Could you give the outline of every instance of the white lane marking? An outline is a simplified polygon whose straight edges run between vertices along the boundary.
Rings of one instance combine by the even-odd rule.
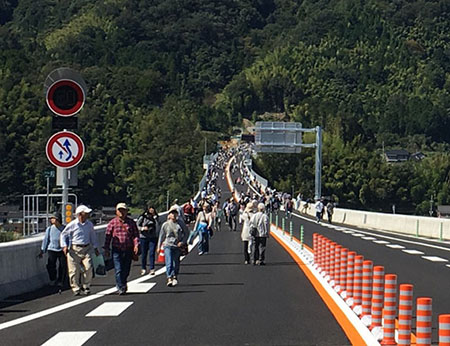
[[[448,260],[440,257],[434,256],[422,256],[422,258],[423,258],[430,261],[435,262],[448,262]]]
[[[87,342],[92,336],[96,334],[96,331],[81,331],[77,332],[60,332],[45,342],[42,346],[62,346],[60,345],[69,346],[80,346]]]
[[[368,231],[358,230],[357,232],[363,233],[367,235],[374,236],[400,242],[422,246],[436,249],[450,252],[450,248],[447,248],[442,246],[434,245],[426,243],[422,243],[417,241],[413,241],[400,238],[397,238],[377,233],[372,233]],[[315,221],[305,217],[301,215],[293,214],[295,217],[311,222],[315,222]],[[406,234],[402,234],[403,237],[412,238],[417,238],[414,236]],[[379,232],[386,233],[390,234],[389,231],[385,231],[380,229],[376,230]],[[437,240],[430,239],[427,241],[431,241],[438,242]]]
[[[118,316],[133,304],[133,302],[105,302],[87,314],[86,317],[114,317]]]
[[[43,317],[65,310],[72,307],[77,306],[82,304],[117,292],[116,286],[89,296],[66,303],[44,310],[22,317],[9,321],[0,324],[0,330],[6,329],[21,324]],[[128,285],[136,284],[150,279],[158,275],[165,273],[165,266],[156,271],[156,275],[153,276],[149,274],[141,277],[135,280],[129,282]],[[195,247],[198,242],[198,237],[196,237],[192,245],[189,246],[189,252]],[[182,256],[180,260],[185,259]]]
[[[336,304],[348,320],[354,327],[365,343],[367,345],[380,345],[366,326],[362,322],[358,317],[338,294],[314,267],[314,264],[310,261],[313,257],[313,254],[308,251],[305,247],[303,250],[296,249],[295,242],[291,242],[288,237],[283,237],[283,233],[272,226],[271,231],[278,237],[277,241],[282,242],[298,255],[303,265],[299,265],[303,272],[307,272],[303,267],[307,267],[311,273]]]
[[[348,230],[344,230],[341,232],[348,234],[352,234],[355,232]]]
[[[401,245],[395,244],[389,244],[385,246],[391,248],[396,249],[405,249],[405,247]]]
[[[358,237],[364,237],[364,234],[356,233],[354,233],[350,235],[353,235],[351,236]]]
[[[372,237],[362,237],[363,240],[368,240],[373,241],[371,240],[376,240],[376,238]]]
[[[382,240],[375,240],[377,241],[372,241],[375,243],[385,245],[390,243],[390,242]]]
[[[128,293],[146,293],[152,289],[156,284],[157,283],[136,283],[138,284],[131,283],[133,284],[128,284],[127,294]]]
[[[450,268],[450,265],[447,265],[445,266]]]
[[[425,253],[417,250],[402,250],[403,252],[414,255],[422,255]]]

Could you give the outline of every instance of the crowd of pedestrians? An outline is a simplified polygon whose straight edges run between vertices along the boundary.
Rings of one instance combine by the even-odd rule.
[[[125,203],[117,203],[116,208],[116,216],[107,224],[103,248],[105,257],[112,259],[114,269],[117,292],[122,295],[128,291],[127,281],[133,260],[140,258],[141,275],[155,275],[158,254],[164,253],[167,282],[168,287],[179,285],[180,257],[187,254],[187,247],[198,237],[198,256],[208,255],[210,248],[210,241],[215,233],[226,229],[232,233],[240,230],[244,264],[265,265],[267,241],[270,234],[269,213],[284,210],[286,218],[291,218],[294,210],[307,211],[313,200],[304,198],[300,193],[295,197],[288,193],[283,193],[262,185],[242,162],[249,156],[249,147],[245,147],[219,152],[209,164],[204,185],[197,199],[193,197],[181,207],[176,199],[168,212],[167,218],[162,219],[153,205],[149,204],[137,218],[136,222],[128,216],[129,209]],[[91,209],[84,205],[79,205],[75,212],[76,218],[64,227],[58,215],[51,215],[50,220],[51,225],[47,228],[39,256],[48,253],[47,268],[51,285],[62,288],[67,277],[74,295],[89,295],[93,274],[92,255],[99,256],[100,249],[93,225],[89,220]],[[331,224],[335,205],[331,200],[318,199],[314,204],[316,221],[320,223],[325,212]],[[232,180],[235,186],[230,196],[221,203],[222,193],[219,182],[227,184],[226,172],[228,168],[232,177],[239,169],[240,175]],[[239,187],[245,184],[249,185],[247,189]]]

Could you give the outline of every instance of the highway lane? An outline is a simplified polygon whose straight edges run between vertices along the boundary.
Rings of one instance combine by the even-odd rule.
[[[441,242],[433,240],[405,236],[383,231],[358,229],[354,227],[342,225],[330,225],[326,222],[317,223],[311,218],[296,212],[290,219],[286,219],[284,212],[278,211],[278,226],[282,226],[282,218],[285,218],[285,229],[289,231],[289,223],[292,219],[294,235],[299,239],[300,225],[304,227],[304,243],[312,248],[313,239],[313,233],[318,233],[345,247],[362,255],[367,260],[372,260],[375,265],[381,265],[385,267],[385,273],[398,274],[398,284],[407,283],[414,285],[414,301],[419,297],[431,297],[433,301],[433,340],[437,341],[438,314],[450,313],[450,246],[448,242]],[[237,190],[241,191],[247,188],[237,185]],[[271,220],[275,223],[276,218],[274,213]],[[414,304],[413,316],[415,317],[415,302]],[[233,178],[237,177],[240,173],[236,173]]]
[[[209,255],[197,256],[196,249],[183,260],[179,278],[181,283],[176,287],[167,288],[164,274],[142,281],[141,285],[152,283],[156,284],[144,293],[133,293],[122,296],[111,294],[94,296],[92,300],[37,319],[0,330],[0,339],[4,345],[40,345],[48,341],[63,345],[69,340],[87,338],[85,345],[161,344],[166,345],[234,345],[238,344],[259,345],[346,345],[350,343],[343,331],[299,267],[280,245],[273,238],[268,241],[266,266],[244,265],[243,250],[239,232],[228,232],[224,226],[223,231],[217,232],[211,242]],[[0,323],[54,306],[59,303],[80,301],[67,291],[60,295],[54,294],[12,305],[0,310],[1,318]],[[118,316],[98,317],[85,316],[106,303],[127,303]],[[113,272],[109,271],[107,278],[95,278],[93,288],[94,294],[113,286]],[[139,265],[133,263],[132,278],[138,278]],[[81,332],[87,334],[59,334]]]

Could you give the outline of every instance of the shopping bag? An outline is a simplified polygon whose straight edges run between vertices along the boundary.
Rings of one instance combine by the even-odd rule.
[[[102,254],[101,253],[98,257],[96,254],[93,254],[92,259],[94,268],[95,276],[103,277],[106,276],[106,270],[104,258]]]

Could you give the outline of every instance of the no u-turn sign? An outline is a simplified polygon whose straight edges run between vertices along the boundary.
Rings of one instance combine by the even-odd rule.
[[[66,131],[62,131],[53,135],[48,141],[46,147],[46,154],[50,162],[54,165],[58,167],[65,168],[70,168],[76,166],[82,159],[84,155],[84,144],[79,136],[72,132]]]

